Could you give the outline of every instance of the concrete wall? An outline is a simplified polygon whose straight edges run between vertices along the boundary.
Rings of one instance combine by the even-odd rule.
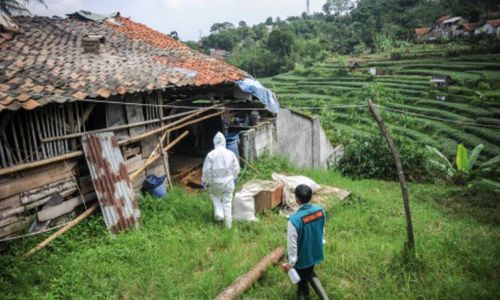
[[[311,117],[285,109],[282,109],[278,114],[276,119],[259,125],[258,127],[240,133],[241,147],[240,153],[243,158],[247,160],[252,160],[262,155],[266,151],[286,157],[293,163],[300,167],[325,169],[333,162],[337,160],[340,153],[333,148],[327,137],[325,131],[320,127],[319,117],[315,116]]]

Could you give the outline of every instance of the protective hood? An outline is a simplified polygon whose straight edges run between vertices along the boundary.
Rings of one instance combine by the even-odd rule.
[[[224,136],[221,132],[218,132],[215,136],[213,140],[214,146],[214,148],[221,147],[226,147],[226,140]]]

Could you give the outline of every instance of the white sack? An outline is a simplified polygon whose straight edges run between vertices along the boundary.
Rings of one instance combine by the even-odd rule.
[[[320,186],[311,179],[307,177],[303,176],[288,176],[276,173],[272,173],[272,179],[284,185],[282,200],[282,206],[281,211],[284,215],[288,216],[293,213],[297,210],[298,206],[295,199],[295,189],[298,185],[303,184],[307,185],[311,188],[313,193],[320,189]]]
[[[255,202],[254,198],[259,192],[263,190],[263,186],[257,182],[253,181],[245,184],[240,191],[235,194],[233,202],[232,214],[234,220],[251,221],[259,221],[255,216]]]

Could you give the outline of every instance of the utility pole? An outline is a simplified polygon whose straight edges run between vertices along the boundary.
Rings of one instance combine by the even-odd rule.
[[[310,15],[310,2],[311,1],[307,0],[306,1],[307,8],[306,9],[307,15]]]

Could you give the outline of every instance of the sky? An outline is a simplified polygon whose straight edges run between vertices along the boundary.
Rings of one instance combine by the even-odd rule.
[[[56,15],[63,17],[67,14],[79,10],[86,10],[103,14],[107,14],[118,11],[125,17],[130,17],[135,21],[145,24],[159,31],[167,34],[176,30],[182,40],[198,40],[201,32],[203,36],[209,35],[210,26],[214,23],[218,23],[227,21],[237,25],[239,21],[244,20],[249,26],[265,21],[270,15],[274,19],[278,16],[283,19],[289,16],[297,16],[306,10],[306,0],[170,0],[73,0],[45,0],[47,8],[42,5],[33,3],[28,7],[33,15],[52,16]],[[310,0],[310,12],[320,12],[325,0]]]

